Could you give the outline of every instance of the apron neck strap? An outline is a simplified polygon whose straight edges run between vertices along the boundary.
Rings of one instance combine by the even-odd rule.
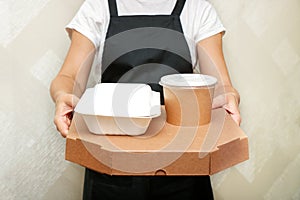
[[[117,7],[116,0],[108,0],[109,9],[110,13],[110,16],[118,16],[118,12]]]
[[[182,11],[186,0],[177,0],[176,4],[173,10],[171,15],[178,15],[179,16],[180,15]]]

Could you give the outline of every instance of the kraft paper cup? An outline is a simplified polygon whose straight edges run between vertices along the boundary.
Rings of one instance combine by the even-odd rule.
[[[171,75],[163,76],[160,81],[160,83],[163,87],[165,106],[167,117],[167,122],[174,125],[179,126],[199,126],[204,125],[209,123],[211,119],[211,115],[212,103],[214,92],[215,84],[217,83],[217,79],[211,76],[200,74],[173,74]]]

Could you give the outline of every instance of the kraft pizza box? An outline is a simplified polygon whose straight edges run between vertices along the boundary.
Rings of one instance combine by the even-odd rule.
[[[248,138],[243,131],[232,119],[224,109],[217,109],[212,111],[212,115],[211,122],[207,125],[191,127],[182,127],[172,125],[166,122],[166,115],[164,107],[162,105],[160,116],[152,119],[150,124],[145,134],[137,136],[111,135],[97,135],[89,132],[81,114],[75,113],[66,141],[66,149],[65,156],[66,160],[70,161],[99,172],[114,175],[166,175],[170,176],[177,175],[211,175],[226,169],[244,161],[249,159],[248,142]]]

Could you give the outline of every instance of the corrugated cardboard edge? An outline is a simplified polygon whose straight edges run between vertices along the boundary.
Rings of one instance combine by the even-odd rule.
[[[111,163],[112,157],[112,153],[104,150],[100,147],[94,144],[87,142],[83,142],[75,137],[67,137],[66,146],[67,146],[65,154],[65,159],[71,162],[73,162],[85,167],[98,171],[99,171],[100,168],[102,173],[111,174],[111,168],[112,167],[107,164],[106,165],[101,162],[96,158],[92,155],[101,155],[101,157],[106,157],[106,159],[107,163]],[[86,148],[87,144],[89,148],[89,152]],[[92,152],[93,154],[90,153]]]
[[[113,167],[112,174],[117,175],[166,175],[170,176],[187,175],[208,175],[209,173],[209,163],[210,157],[208,154],[205,158],[199,159],[198,153],[192,152],[184,152],[186,153],[178,152],[161,152],[158,159],[162,159],[165,155],[167,157],[171,155],[176,155],[174,154],[180,155],[177,160],[172,161],[169,165],[165,166],[161,166],[154,169],[152,168],[151,170],[142,172],[143,173],[132,173],[133,170],[134,172],[134,168],[131,169],[130,172],[119,171],[114,168]],[[117,153],[119,154],[114,154],[114,160],[118,160],[117,162],[123,161],[119,159],[122,157],[122,152]],[[116,162],[113,162],[113,166],[117,167],[117,166]],[[150,163],[143,163],[141,164],[145,166]],[[152,162],[157,162],[154,158]],[[138,166],[137,171],[141,169]],[[192,165],[186,163],[193,163]],[[134,162],[130,164],[137,163],[135,162]]]
[[[90,143],[77,138],[73,138],[67,137],[67,146],[65,155],[65,159],[69,161],[91,169],[99,172],[111,175],[147,175],[151,176],[156,175],[208,175],[209,173],[210,154],[203,158],[199,159],[199,154],[195,152],[188,152],[184,153],[176,160],[171,163],[167,166],[153,170],[149,171],[145,171],[141,173],[133,173],[132,170],[129,172],[117,170],[116,162],[123,162],[122,157],[125,157],[121,155],[125,152],[110,152],[106,150],[100,148],[95,144]],[[105,164],[98,159],[92,155],[101,155],[101,160],[105,158]],[[191,163],[192,161],[193,165],[187,165],[187,163]],[[175,154],[180,152],[172,152]],[[88,151],[86,146],[88,145]],[[167,156],[167,153],[163,153]],[[164,155],[160,155],[162,158]]]
[[[248,141],[248,137],[245,137],[238,139],[217,147],[217,149],[210,153],[210,175],[211,175],[224,170],[233,166],[249,159]]]
[[[67,138],[66,159],[67,160],[102,173],[113,175],[211,175],[233,166],[246,160],[249,159],[248,148],[248,141],[247,136],[230,142],[225,145],[218,146],[218,150],[209,153],[204,157],[200,159],[198,152],[188,152],[184,153],[176,160],[169,165],[162,168],[158,168],[153,171],[151,171],[140,173],[136,173],[121,171],[115,169],[116,161],[120,162],[122,157],[122,152],[110,152],[100,148],[96,145],[91,143],[81,141],[80,139],[72,138]],[[97,155],[101,156],[101,160],[105,158],[105,165],[92,155]],[[187,165],[187,163],[193,163],[193,165]],[[88,150],[86,149],[86,145],[88,145]]]

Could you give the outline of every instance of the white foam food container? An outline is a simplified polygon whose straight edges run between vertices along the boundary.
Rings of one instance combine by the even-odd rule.
[[[160,98],[160,93],[152,91],[150,86],[146,84],[124,83],[102,83],[97,85],[93,88],[90,88],[86,90],[75,108],[75,111],[83,116],[85,122],[90,132],[97,134],[128,135],[139,135],[145,133],[153,117],[158,117],[161,113]]]

